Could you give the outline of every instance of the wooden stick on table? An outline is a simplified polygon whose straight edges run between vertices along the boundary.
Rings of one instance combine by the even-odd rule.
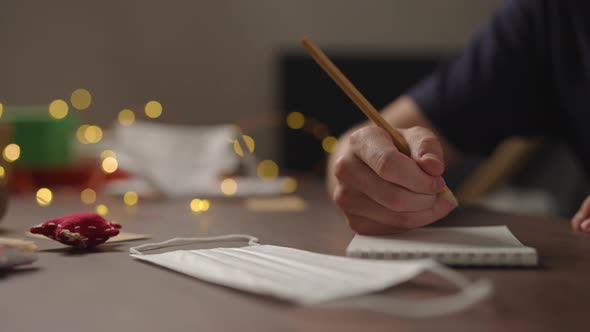
[[[411,156],[411,152],[407,143],[401,133],[391,126],[374,107],[346,77],[332,62],[319,47],[306,37],[301,40],[302,45],[315,61],[334,81],[349,97],[367,117],[377,125],[387,131],[392,138],[394,143],[398,150],[408,156]],[[449,188],[445,187],[443,190],[442,195],[451,202],[458,203],[457,199]]]

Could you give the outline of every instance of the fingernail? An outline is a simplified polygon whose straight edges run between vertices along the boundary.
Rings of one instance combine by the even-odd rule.
[[[442,197],[450,206],[450,207],[454,209],[455,208],[458,206],[458,201],[454,195],[449,189],[446,189],[441,192]]]
[[[436,160],[440,162],[440,159],[435,154],[431,153],[425,153],[425,154],[421,156],[422,161],[423,160],[428,159],[432,159]]]
[[[586,219],[581,225],[581,229],[585,231],[590,231],[590,219]]]
[[[577,212],[572,218],[571,223],[572,228],[576,231],[581,229],[581,222],[584,216],[585,215],[581,212]]]

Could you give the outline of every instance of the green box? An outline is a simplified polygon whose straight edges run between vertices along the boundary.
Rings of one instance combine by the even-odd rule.
[[[50,117],[47,106],[31,106],[21,107],[5,105],[4,112],[1,122],[11,127],[11,138],[9,142],[19,145],[21,153],[19,159],[15,161],[15,165],[25,168],[35,169],[65,167],[75,163],[74,137],[77,126],[77,117],[71,112],[61,120]]]

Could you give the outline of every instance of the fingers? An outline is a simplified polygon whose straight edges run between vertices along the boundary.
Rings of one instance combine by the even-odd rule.
[[[386,208],[392,211],[404,212],[413,211],[421,211],[432,207],[436,199],[436,195],[432,194],[423,194],[415,193],[388,181],[384,181],[365,164],[357,158],[349,158],[349,160],[338,160],[335,165],[335,175],[343,185],[339,186],[339,192],[335,193],[335,199],[340,198],[345,190],[363,193],[362,197],[353,197],[358,199],[367,198],[362,202],[370,200],[372,201],[371,207],[379,206],[381,209]],[[347,198],[354,195],[346,194]]]
[[[392,139],[386,131],[376,126],[368,126],[357,130],[351,134],[343,147],[340,156],[336,159],[332,169],[337,180],[332,198],[344,213],[351,228],[361,234],[387,234],[396,233],[430,224],[442,218],[455,208],[456,204],[445,199],[442,194],[445,184],[441,176],[444,171],[444,162],[441,145],[433,134],[425,129],[415,128],[404,130],[403,134],[410,146],[411,156],[406,156],[397,149]]]
[[[577,231],[586,232],[590,233],[590,196],[585,199],[578,211],[574,216],[571,221],[571,225],[573,230]]]
[[[440,175],[434,176],[428,174],[411,158],[399,152],[393,143],[392,139],[386,131],[376,126],[368,126],[354,132],[350,137],[350,145],[353,153],[368,166],[381,178],[392,183],[394,183],[416,193],[431,194],[439,193],[445,187],[445,183]],[[429,155],[424,162],[427,165],[436,164]],[[437,168],[434,166],[428,166],[431,168]]]
[[[347,215],[346,217],[350,228],[357,233],[363,235],[384,235],[400,233],[406,230],[399,229],[392,226],[377,223],[367,218],[359,216],[351,215]]]
[[[411,156],[418,164],[422,170],[432,176],[441,176],[445,171],[443,150],[439,140],[430,130],[422,127],[414,127],[409,129],[401,130],[402,133],[408,143],[412,154]]]
[[[354,189],[339,185],[334,192],[334,201],[344,212],[351,228],[357,232],[363,234],[385,234],[398,233],[402,231],[424,226],[442,218],[456,207],[438,194],[431,208],[420,211],[412,212],[396,212],[388,209],[380,205],[364,194]]]

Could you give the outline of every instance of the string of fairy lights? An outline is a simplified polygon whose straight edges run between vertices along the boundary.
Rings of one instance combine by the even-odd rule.
[[[290,112],[285,118],[288,128],[295,130],[303,130],[316,137],[321,143],[323,150],[327,153],[332,153],[337,143],[337,138],[331,135],[327,126],[312,117],[306,117],[302,112]],[[69,103],[62,99],[53,100],[48,106],[48,112],[51,117],[57,120],[63,119],[70,113],[70,105],[75,109],[81,111],[87,110],[92,105],[92,94],[86,89],[80,88],[72,92]],[[92,124],[81,124],[76,131],[77,141],[83,145],[99,143],[103,138],[103,130],[100,126]],[[259,161],[255,172],[259,178],[265,180],[273,180],[278,178],[280,172],[278,164],[274,160],[267,159]],[[80,201],[86,205],[94,205],[94,209],[99,215],[106,216],[109,212],[108,206],[103,203],[97,202],[98,196],[95,190],[91,188],[86,188],[80,191]],[[118,167],[116,151],[106,149],[100,153],[101,169],[106,174],[111,174],[117,171]],[[254,153],[256,146],[255,140],[250,135],[242,134],[243,148],[238,139],[231,141],[235,153],[243,158],[245,154],[244,147],[250,153]],[[2,151],[2,157],[7,163],[12,163],[19,159],[22,150],[15,142],[6,145]],[[158,119],[163,114],[163,107],[160,102],[153,100],[148,102],[143,106],[144,115],[151,119]],[[46,207],[53,203],[54,195],[51,189],[43,187],[36,190],[36,200],[39,206]],[[238,191],[238,184],[235,179],[228,177],[221,181],[219,189],[224,196],[234,196]],[[190,211],[197,214],[208,211],[211,206],[210,200],[202,198],[192,198],[189,204]],[[118,113],[117,119],[120,124],[127,127],[133,125],[137,117],[136,113],[130,108],[125,108]],[[297,180],[291,177],[285,177],[281,182],[281,193],[290,194],[296,192],[298,184]],[[130,190],[122,196],[123,205],[130,207],[137,206],[140,200],[139,194]],[[0,165],[0,178],[4,178],[6,174],[6,169]],[[3,116],[4,105],[0,102],[0,118]]]

